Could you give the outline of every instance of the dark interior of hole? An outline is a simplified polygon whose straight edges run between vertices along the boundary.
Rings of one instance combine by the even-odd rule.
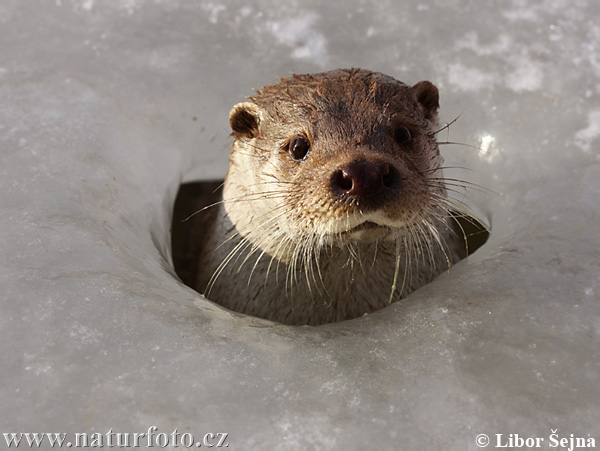
[[[479,220],[474,217],[452,211],[450,212],[454,219],[460,226],[460,227],[464,232],[466,244],[466,248],[469,255],[473,254],[479,248],[484,245],[489,237],[489,231]]]
[[[174,268],[183,283],[189,286],[195,286],[195,278],[198,270],[197,265],[200,243],[204,235],[204,231],[199,216],[194,214],[206,207],[219,202],[221,195],[222,180],[218,181],[212,181],[188,183],[181,185],[175,201],[171,229],[171,237]]]
[[[220,200],[221,194],[222,180],[216,181],[194,182],[181,185],[175,201],[171,231],[173,258],[175,270],[182,282],[189,286],[194,286],[197,272],[198,250],[204,235],[199,215],[191,216],[205,207],[214,204]],[[481,222],[475,218],[452,212],[452,216],[460,225],[466,236],[466,243],[469,254],[473,253],[487,241],[489,233]]]

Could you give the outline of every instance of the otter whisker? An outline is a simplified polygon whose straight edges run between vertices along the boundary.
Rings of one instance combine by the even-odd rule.
[[[439,178],[431,178],[431,181],[439,181],[448,184],[448,182],[455,182],[461,184],[456,186],[466,186],[470,187],[475,188],[484,192],[495,194],[499,194],[483,186],[476,183],[466,181],[458,179],[441,177]]]
[[[215,202],[196,211],[181,221],[183,223],[187,222],[189,220],[193,217],[209,209],[210,208],[223,204],[224,202],[222,199],[221,201]]]
[[[440,132],[447,129],[453,124],[461,117],[464,112],[465,111],[463,111],[450,122],[446,124],[441,128],[429,134],[429,136],[434,136],[438,134]]]
[[[474,149],[481,151],[483,150],[481,148],[477,146],[471,145],[464,143],[448,141],[442,141],[444,142],[437,141],[437,144],[440,145],[457,145]]]
[[[247,238],[245,238],[238,243],[222,261],[213,274],[210,279],[207,287],[205,291],[208,295],[212,290],[214,284],[227,265],[235,258],[239,258],[240,251],[241,252],[249,247],[251,248],[250,252],[240,266],[240,269],[243,264],[255,250],[251,250],[259,248],[251,243],[250,239],[252,236],[254,231],[250,231]],[[261,227],[262,228],[270,222],[273,222],[277,220],[278,216],[273,216],[275,217],[268,218],[260,223]],[[218,249],[226,243],[240,234],[236,232],[230,237],[220,244],[217,248]]]
[[[439,166],[441,167],[436,167],[419,171],[420,174],[425,175],[441,172],[441,171],[451,169],[458,169],[468,171],[472,171],[473,169],[468,167],[462,166]]]
[[[398,277],[399,274],[400,264],[401,253],[399,247],[399,243],[400,242],[396,241],[396,255],[394,271],[391,290],[388,302],[389,303],[391,304],[396,290]]]

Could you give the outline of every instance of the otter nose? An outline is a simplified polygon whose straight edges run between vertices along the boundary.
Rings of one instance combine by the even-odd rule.
[[[357,197],[370,197],[399,184],[399,176],[397,171],[389,164],[385,162],[373,162],[362,160],[352,162],[337,169],[331,176],[331,185],[334,192]]]

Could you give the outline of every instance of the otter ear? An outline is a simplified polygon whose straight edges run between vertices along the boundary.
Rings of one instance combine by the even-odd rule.
[[[417,101],[420,103],[424,111],[426,119],[431,120],[436,118],[439,105],[439,93],[437,87],[429,81],[421,81],[413,86]]]
[[[251,102],[242,102],[244,103],[239,103],[232,108],[229,115],[229,120],[232,130],[232,134],[236,139],[245,138],[253,138],[258,135],[260,116],[260,110],[258,106]]]

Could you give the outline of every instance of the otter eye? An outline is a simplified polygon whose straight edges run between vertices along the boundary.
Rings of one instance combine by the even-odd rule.
[[[310,150],[310,146],[308,142],[305,138],[298,136],[291,141],[289,145],[289,153],[292,158],[297,161],[303,160],[307,155]]]
[[[394,138],[399,145],[406,147],[410,147],[412,144],[412,136],[410,132],[407,128],[403,127],[398,127],[394,132]]]

